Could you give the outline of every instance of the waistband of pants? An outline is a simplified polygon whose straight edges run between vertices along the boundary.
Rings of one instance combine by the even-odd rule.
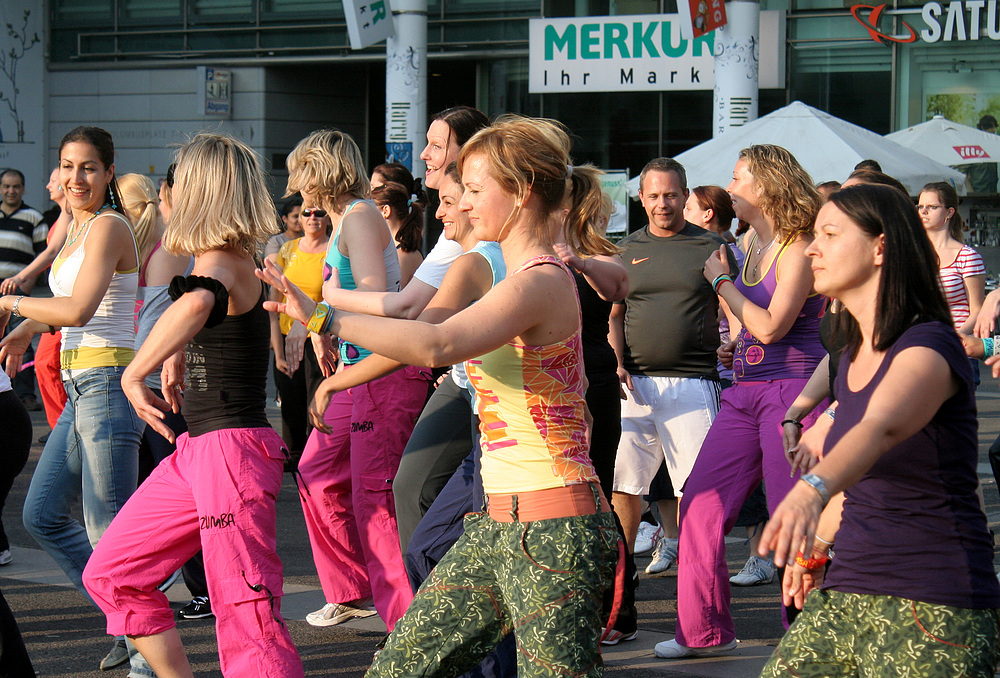
[[[609,511],[608,503],[599,485],[594,482],[512,494],[491,494],[487,496],[487,514],[496,521],[504,523],[523,522],[589,515]]]

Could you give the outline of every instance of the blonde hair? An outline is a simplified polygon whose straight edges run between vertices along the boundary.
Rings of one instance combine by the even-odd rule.
[[[175,186],[172,215],[163,238],[164,249],[173,254],[188,253],[196,256],[210,250],[230,247],[243,249],[254,257],[268,238],[278,232],[277,213],[255,153],[241,141],[225,135],[201,132],[177,151],[176,157]]]
[[[775,221],[776,235],[784,243],[791,242],[797,237],[811,232],[817,214],[824,200],[816,189],[811,178],[789,151],[777,145],[754,145],[742,150],[739,157],[746,161],[750,173],[762,191],[758,206],[763,213]]]
[[[350,135],[335,129],[321,129],[313,132],[299,142],[287,158],[286,163],[289,173],[285,197],[301,192],[315,194],[323,207],[334,208],[340,197],[347,195],[365,198],[370,192],[370,181],[360,149]]]
[[[145,175],[130,173],[119,178],[118,183],[123,209],[132,225],[139,254],[139,265],[146,261],[162,234],[162,226],[157,204],[158,198],[156,188],[152,180]]]
[[[569,199],[566,237],[581,254],[610,254],[616,251],[613,245],[601,236],[593,226],[601,206],[600,170],[592,165],[573,167],[569,153],[571,142],[565,127],[555,120],[504,114],[492,125],[477,132],[461,149],[458,164],[460,172],[471,155],[485,156],[492,177],[504,191],[514,196],[516,203],[503,228],[517,221],[530,193],[539,197],[546,214],[533,219],[528,225],[534,236],[542,242],[549,242],[551,238],[547,217],[553,211],[562,207],[565,198]]]

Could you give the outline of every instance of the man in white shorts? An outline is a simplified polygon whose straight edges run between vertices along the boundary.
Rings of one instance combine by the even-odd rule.
[[[684,168],[674,159],[658,158],[649,162],[640,175],[639,196],[650,223],[620,242],[621,256],[629,273],[629,295],[612,310],[610,339],[619,361],[618,374],[623,385],[622,432],[616,460],[613,503],[632,551],[641,514],[640,497],[649,493],[650,484],[664,460],[675,494],[679,496],[718,409],[719,391],[716,350],[719,345],[718,323],[719,301],[702,272],[705,261],[725,243],[720,236],[686,222],[682,212],[688,193]],[[654,562],[646,572],[664,571],[677,559],[677,499],[658,501],[665,535],[654,552]],[[726,248],[733,274],[737,268],[730,251]]]

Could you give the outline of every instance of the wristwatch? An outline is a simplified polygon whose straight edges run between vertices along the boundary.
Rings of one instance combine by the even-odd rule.
[[[826,506],[830,499],[830,495],[823,479],[816,475],[811,473],[801,475],[800,479],[812,487],[820,496],[823,506]]]

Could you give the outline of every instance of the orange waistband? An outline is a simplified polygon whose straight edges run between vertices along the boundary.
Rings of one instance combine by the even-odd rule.
[[[487,512],[495,521],[506,523],[523,522],[588,515],[609,511],[608,504],[599,485],[592,483],[588,483],[513,494],[492,494],[487,496]]]

